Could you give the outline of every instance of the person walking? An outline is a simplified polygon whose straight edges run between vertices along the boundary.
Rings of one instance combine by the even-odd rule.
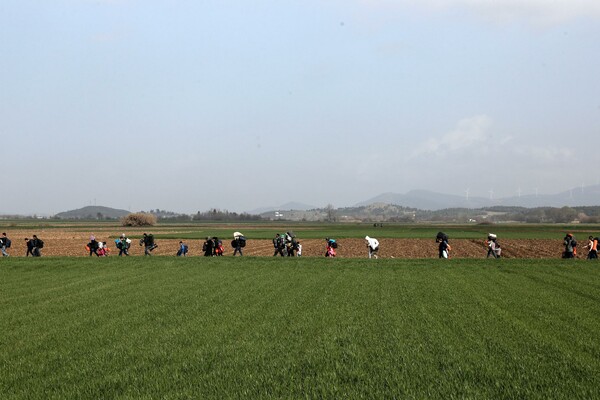
[[[98,257],[105,257],[109,255],[110,250],[108,247],[106,242],[98,241],[98,249],[96,253]]]
[[[294,257],[297,250],[297,244],[295,234],[292,232],[287,232],[283,235],[285,247],[285,254],[289,257]]]
[[[565,250],[563,253],[562,258],[568,259],[572,258],[576,258],[575,257],[577,253],[576,249],[577,247],[577,242],[574,237],[571,233],[567,233],[563,241],[563,244],[565,248]]]
[[[222,244],[222,242],[218,237],[214,237],[213,240],[213,256],[223,256],[224,252],[224,248]]]
[[[277,254],[280,254],[283,258],[284,256],[283,250],[285,247],[285,243],[283,238],[278,232],[273,240],[274,252],[273,256],[277,256]]]
[[[123,233],[119,239],[115,241],[116,245],[119,250],[119,256],[126,255],[124,256],[129,256],[128,250],[129,250],[131,244],[131,240]]]
[[[33,250],[33,243],[32,239],[26,238],[25,237],[26,246],[27,250],[26,255],[27,258],[30,254],[33,258],[34,257]]]
[[[589,249],[587,257],[588,260],[594,259],[598,259],[597,248],[598,250],[598,243],[599,239],[598,237],[594,238],[593,236],[589,236],[588,240],[588,244],[583,247]]]
[[[179,244],[179,249],[177,253],[177,256],[187,256],[188,250],[188,246],[182,241],[180,241]]]
[[[211,237],[207,237],[204,243],[203,242],[202,251],[204,252],[204,256],[207,257],[212,257],[213,255],[213,243],[214,243]]]
[[[243,253],[242,248],[245,247],[246,243],[246,238],[240,233],[235,231],[234,235],[234,239],[231,244],[234,249],[234,251],[233,256],[235,256],[238,252],[243,257]]]
[[[140,246],[143,245],[144,247],[144,252],[145,256],[151,256],[151,251],[153,251],[158,246],[155,242],[153,234],[149,234],[143,233],[143,237],[140,240]]]
[[[99,256],[98,252],[99,246],[99,244],[96,239],[94,235],[92,234],[90,237],[90,241],[87,246],[87,247],[89,251],[89,256],[91,256],[94,254],[97,256]]]
[[[338,245],[335,239],[330,238],[326,238],[326,250],[325,257],[336,257],[336,250],[338,246]]]
[[[2,233],[2,237],[0,239],[0,249],[3,257],[8,257],[9,255],[6,250],[11,247],[11,240],[8,238],[6,233]]]
[[[487,256],[486,258],[492,257],[496,258],[500,258],[501,256],[501,248],[497,240],[497,235],[490,233],[488,236],[486,243],[488,248]]]
[[[449,244],[449,240],[448,236],[444,233],[439,231],[436,237],[436,242],[439,243],[439,258],[447,259],[451,258],[450,257],[451,246]]]
[[[33,237],[31,241],[32,249],[32,256],[35,257],[42,257],[41,250],[44,246],[44,242],[35,235],[33,235]]]
[[[368,249],[368,257],[369,259],[373,258],[378,259],[379,242],[377,239],[366,236],[365,238]]]

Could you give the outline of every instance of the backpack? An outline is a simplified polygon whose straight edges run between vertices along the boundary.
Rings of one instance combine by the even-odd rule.
[[[241,236],[238,238],[240,247],[242,247],[242,248],[246,246],[246,238],[243,236]]]
[[[436,241],[441,242],[441,241],[445,241],[448,242],[448,237],[445,233],[441,232],[438,232],[436,236]]]
[[[6,238],[4,242],[6,242],[3,244],[7,247],[5,248],[10,248],[11,246],[11,240],[7,238]]]
[[[183,254],[187,254],[188,250],[188,245],[183,244],[185,245],[181,246],[183,247]]]
[[[335,240],[331,240],[329,241],[330,247],[334,248],[332,249],[337,249],[338,247],[338,245],[336,241]]]
[[[44,247],[44,242],[40,239],[38,239],[37,247],[41,249],[42,248]]]
[[[282,237],[278,237],[278,238],[273,239],[273,243],[275,248],[280,249],[284,248],[284,242]]]

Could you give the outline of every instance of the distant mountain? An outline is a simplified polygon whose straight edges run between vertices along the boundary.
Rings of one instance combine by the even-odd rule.
[[[123,216],[130,214],[130,212],[126,210],[112,208],[108,207],[98,206],[87,206],[82,208],[74,210],[67,211],[56,214],[55,217],[63,219],[107,219],[105,218],[113,219],[117,219]]]
[[[311,210],[316,208],[315,206],[309,205],[303,203],[295,202],[289,202],[279,206],[274,206],[258,208],[247,212],[249,214],[258,215],[274,211],[284,211],[295,210],[304,211]]]
[[[491,199],[480,197],[451,195],[425,190],[413,190],[404,194],[394,193],[385,193],[362,202],[356,204],[357,207],[378,203],[392,204],[424,210],[437,210],[449,208],[479,208],[495,206],[517,206],[530,208],[539,207],[588,206],[600,206],[600,185],[581,187],[555,194],[545,195],[528,195]]]
[[[467,198],[463,196],[444,194],[426,190],[413,190],[405,194],[391,193],[385,193],[365,201],[356,204],[355,207],[365,206],[373,204],[382,203],[393,204],[411,208],[415,208],[425,210],[436,210],[448,208],[479,208],[491,205],[490,200],[479,197],[472,197]]]
[[[531,195],[517,196],[500,199],[502,202],[497,204],[515,206],[520,206],[529,208],[536,207],[552,207],[575,206],[596,206],[600,205],[600,185],[593,185],[575,188],[557,194],[549,195]]]

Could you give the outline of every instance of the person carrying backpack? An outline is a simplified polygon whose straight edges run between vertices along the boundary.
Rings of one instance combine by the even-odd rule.
[[[439,258],[447,259],[451,257],[450,256],[451,247],[449,244],[449,240],[448,236],[444,233],[439,231],[436,237],[436,242],[439,243]]]
[[[3,256],[4,257],[8,257],[9,255],[6,250],[7,249],[11,247],[11,240],[8,238],[6,233],[2,233],[2,237],[0,239],[0,249]]]
[[[188,246],[182,241],[180,241],[179,244],[179,249],[177,253],[177,256],[187,256],[188,250]]]
[[[115,240],[116,246],[119,250],[119,254],[117,255],[121,256],[124,254],[125,256],[129,256],[128,250],[129,250],[131,244],[131,240],[125,236],[124,232],[119,239]]]
[[[598,244],[599,238],[597,237],[589,236],[588,240],[588,244],[583,247],[589,249],[587,257],[588,260],[594,259],[598,259],[597,248],[598,250]]]
[[[366,236],[365,238],[368,249],[368,257],[369,259],[373,258],[377,259],[378,257],[377,253],[379,249],[379,242],[377,239]]]
[[[501,254],[501,248],[497,240],[497,235],[490,233],[488,236],[486,243],[488,250],[486,259],[487,258],[491,256],[495,258],[500,258]]]
[[[99,241],[98,244],[98,248],[97,253],[96,253],[98,257],[104,257],[109,255],[110,250],[108,247],[106,242],[103,242]]]
[[[326,250],[325,257],[336,257],[336,250],[338,246],[338,245],[335,239],[327,238],[326,239]]]
[[[154,237],[152,234],[149,234],[143,233],[143,237],[140,240],[140,246],[144,244],[144,252],[145,256],[151,256],[150,252],[154,250],[159,245],[155,244]]]
[[[572,258],[576,258],[575,257],[577,253],[576,251],[577,243],[574,237],[571,233],[567,233],[563,241],[563,245],[565,246],[565,250],[563,253],[562,258],[568,259]]]
[[[219,237],[214,237],[213,240],[213,256],[223,256],[224,250],[224,248],[222,244],[222,241],[217,238]]]
[[[283,257],[284,255],[283,250],[285,247],[285,243],[283,238],[278,232],[273,240],[272,240],[274,248],[274,252],[273,256],[277,256],[277,254],[279,254]]]
[[[44,246],[44,242],[35,235],[33,235],[33,239],[31,241],[32,251],[32,256],[35,257],[42,257],[41,250]]]
[[[93,256],[91,255],[94,254],[97,256],[99,256],[98,252],[99,246],[99,242],[97,242],[95,236],[92,234],[90,237],[90,241],[87,245],[86,248],[89,252],[89,256]]]
[[[212,257],[213,255],[213,241],[211,237],[207,237],[204,243],[203,242],[202,251],[204,252],[204,256],[207,257]]]
[[[243,255],[242,248],[245,247],[246,243],[246,238],[239,232],[235,232],[233,241],[231,243],[233,249],[234,247],[234,251],[233,256],[235,256],[238,252],[242,257]]]
[[[295,252],[297,251],[297,244],[295,236],[292,232],[286,232],[284,236],[285,247],[287,256],[291,257],[295,256]]]

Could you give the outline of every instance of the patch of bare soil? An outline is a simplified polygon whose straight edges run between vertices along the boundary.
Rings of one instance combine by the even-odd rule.
[[[45,242],[42,252],[43,256],[89,256],[85,247],[89,240],[90,233],[51,229],[47,231],[34,232]],[[379,258],[438,258],[438,246],[434,240],[422,239],[380,239]],[[500,241],[502,248],[502,256],[506,258],[560,258],[562,250],[562,240],[521,240],[508,239]],[[456,239],[450,241],[452,258],[485,258],[488,252],[483,240]],[[338,243],[337,256],[341,258],[365,258],[369,255],[364,239],[339,239]],[[271,240],[255,240],[249,239],[247,245],[243,250],[245,256],[273,256],[274,250]],[[27,230],[9,232],[13,244],[9,251],[12,256],[22,256],[26,254],[25,238],[31,238],[33,231]],[[304,240],[300,238],[303,256],[325,256],[325,241],[321,239],[308,239]],[[158,246],[151,254],[157,255],[175,255],[179,246],[177,239],[156,239]],[[96,240],[107,242],[113,256],[118,254],[113,238],[119,234],[112,231],[95,231]],[[202,239],[184,241],[189,247],[189,256],[202,256]],[[130,256],[143,256],[145,249],[134,240],[130,249]],[[231,256],[233,252],[229,239],[224,240],[225,256]],[[141,235],[144,230],[134,231],[128,230],[129,235]]]

